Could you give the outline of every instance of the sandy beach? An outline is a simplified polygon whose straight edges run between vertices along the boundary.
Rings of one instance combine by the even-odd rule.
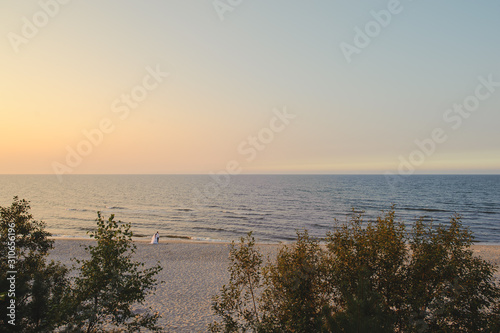
[[[207,243],[171,240],[167,241],[162,240],[160,244],[152,245],[145,241],[136,241],[137,249],[137,259],[145,263],[148,268],[159,262],[163,268],[158,276],[158,280],[166,282],[159,285],[154,295],[148,298],[146,305],[161,313],[162,317],[159,323],[164,326],[166,332],[206,332],[207,324],[216,319],[211,312],[211,297],[218,292],[222,285],[226,283],[229,277],[227,272],[229,249],[229,243]],[[55,239],[55,248],[51,251],[49,259],[59,261],[69,267],[73,264],[71,258],[82,258],[86,255],[83,246],[95,241],[83,239]],[[500,266],[500,246],[492,245],[474,245],[474,251],[485,259]],[[262,253],[268,255],[276,251],[279,245],[258,245]],[[497,271],[496,279],[500,277]]]
[[[215,319],[211,311],[211,297],[219,291],[223,284],[227,282],[229,276],[227,272],[229,249],[229,243],[211,243],[172,241],[161,240],[159,244],[152,245],[145,241],[136,241],[137,248],[136,259],[145,263],[148,268],[159,262],[163,268],[157,277],[159,281],[166,281],[159,285],[154,295],[148,298],[146,305],[161,313],[162,317],[159,322],[164,327],[166,332],[206,332],[207,325]],[[77,239],[56,239],[49,258],[59,261],[69,267],[73,264],[71,258],[83,258],[87,255],[84,250],[85,245],[94,242],[93,240]],[[261,253],[268,254],[279,247],[278,245],[260,245]]]

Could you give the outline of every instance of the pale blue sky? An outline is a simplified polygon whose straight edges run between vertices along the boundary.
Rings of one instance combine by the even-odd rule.
[[[66,166],[67,173],[203,173],[222,171],[231,159],[239,162],[244,173],[372,173],[397,172],[402,159],[409,160],[412,153],[419,149],[413,141],[430,138],[434,128],[442,128],[447,136],[423,162],[413,165],[416,173],[500,173],[500,86],[455,130],[442,118],[447,109],[473,95],[483,76],[500,83],[500,3],[496,1],[400,1],[400,10],[370,43],[348,62],[339,47],[342,42],[354,45],[355,27],[363,29],[373,18],[371,11],[386,10],[391,1],[244,1],[220,18],[211,1],[73,1],[62,5],[38,32],[15,49],[12,44],[12,33],[22,37],[23,17],[33,22],[33,15],[43,10],[38,1],[5,1],[0,4],[1,35],[0,58],[2,99],[0,103],[0,173],[54,173],[54,162]],[[125,119],[120,119],[111,109],[112,102],[142,82],[148,70],[157,66],[170,75]],[[250,161],[237,148],[270,124],[274,108],[285,108],[297,117]],[[81,131],[96,128],[104,117],[112,121],[114,129],[74,166],[67,165],[68,147],[75,150],[85,138]],[[41,0],[48,5],[56,0]]]

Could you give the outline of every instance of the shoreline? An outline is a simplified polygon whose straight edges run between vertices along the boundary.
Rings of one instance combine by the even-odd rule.
[[[182,243],[205,244],[230,244],[233,242],[231,240],[209,239],[202,239],[200,236],[200,239],[188,239],[184,237],[178,237],[160,236],[160,243]],[[54,240],[73,240],[78,241],[93,240],[93,238],[86,236],[77,236],[66,235],[62,236],[50,236],[47,238]],[[256,245],[266,245],[277,246],[291,244],[295,241],[264,242],[260,242],[256,241]],[[484,242],[475,242],[471,247],[485,246],[498,247],[500,248],[500,243]],[[133,237],[133,243],[150,243],[150,237]],[[239,238],[238,240],[234,240],[235,242],[239,242]],[[324,242],[320,242],[320,244],[324,244]]]

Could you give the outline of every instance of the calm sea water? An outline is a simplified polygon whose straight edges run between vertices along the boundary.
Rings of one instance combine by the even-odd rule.
[[[408,176],[399,181],[377,175],[241,175],[216,180],[206,175],[73,175],[64,177],[62,184],[54,175],[0,175],[0,206],[8,206],[15,195],[30,201],[34,217],[47,223],[47,229],[55,235],[66,236],[86,236],[86,232],[95,226],[96,211],[101,211],[105,217],[115,213],[116,219],[131,223],[134,233],[148,237],[157,231],[163,236],[226,241],[237,239],[251,230],[259,242],[276,242],[293,240],[297,229],[308,229],[312,235],[322,237],[335,226],[334,219],[345,222],[354,207],[358,211],[365,211],[366,219],[375,217],[395,203],[398,219],[413,223],[419,216],[439,222],[446,223],[455,212],[462,215],[464,224],[470,227],[479,242],[500,244],[500,175],[430,175]]]

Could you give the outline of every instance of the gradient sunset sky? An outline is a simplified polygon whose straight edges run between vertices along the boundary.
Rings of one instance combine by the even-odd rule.
[[[413,169],[412,173],[500,173],[500,1],[301,1],[297,0],[189,1],[66,1],[42,0],[38,1],[4,1],[0,3],[1,38],[0,45],[0,174],[52,174],[64,165],[71,174],[175,174],[217,172],[226,168],[229,161],[236,161],[244,173],[382,173]],[[67,161],[70,150],[77,153],[79,148],[87,155]],[[104,123],[108,132],[99,137],[94,130]],[[141,99],[127,103],[122,98],[133,93]],[[275,119],[277,113],[296,116],[285,121]],[[90,147],[85,132],[95,134]],[[464,103],[472,111],[454,109]],[[157,81],[152,75],[155,71],[162,73]]]

